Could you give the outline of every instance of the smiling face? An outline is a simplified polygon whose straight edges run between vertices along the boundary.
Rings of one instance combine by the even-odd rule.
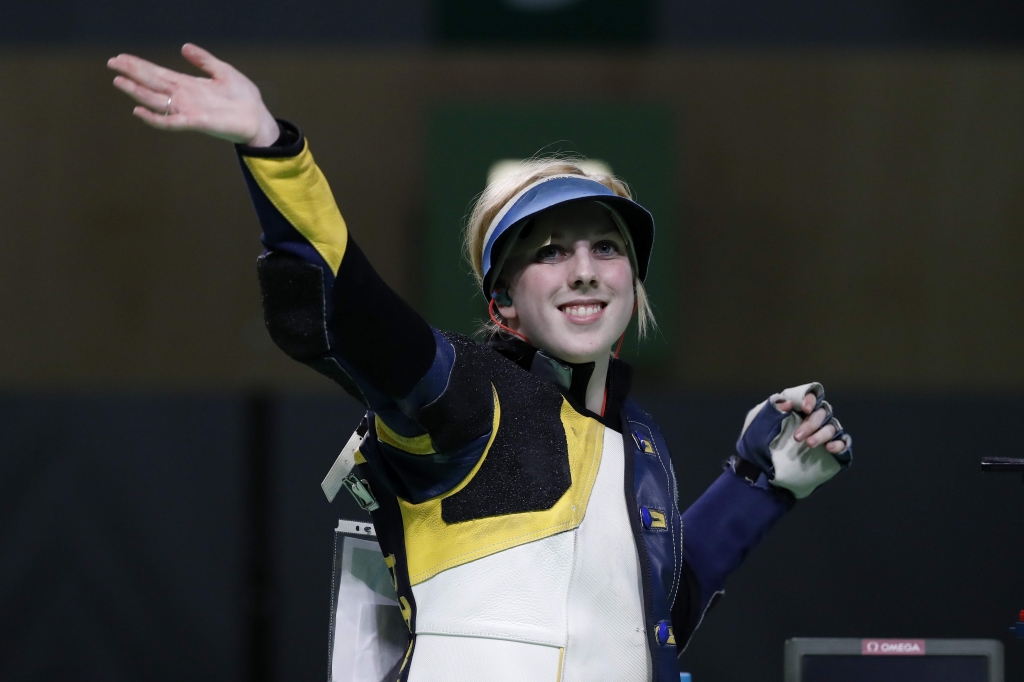
[[[625,242],[606,209],[593,201],[556,206],[541,213],[534,219],[533,232],[538,236],[551,235],[542,245],[508,259],[502,269],[502,279],[507,283],[512,302],[511,306],[497,306],[509,327],[527,336],[533,345],[569,362],[596,362],[607,358],[612,347],[625,330],[632,314],[634,303],[633,276]]]

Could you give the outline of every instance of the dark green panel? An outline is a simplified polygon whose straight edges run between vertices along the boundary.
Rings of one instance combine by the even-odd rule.
[[[605,105],[578,105],[566,106],[449,105],[434,110],[429,120],[429,203],[426,310],[430,323],[440,328],[471,333],[486,316],[485,301],[476,288],[469,262],[461,254],[461,233],[472,202],[485,186],[487,172],[494,161],[507,158],[527,158],[537,153],[571,152],[608,162],[614,173],[629,183],[638,201],[654,214],[657,235],[647,285],[662,332],[644,344],[643,361],[665,360],[669,341],[674,338],[672,315],[675,309],[675,261],[674,150],[671,113],[666,106],[647,104]],[[623,356],[635,360],[636,337],[630,331]]]
[[[652,0],[434,0],[434,19],[439,38],[445,43],[486,45],[511,43],[559,45],[571,44],[616,45],[635,45],[649,42],[653,34],[654,5]]]

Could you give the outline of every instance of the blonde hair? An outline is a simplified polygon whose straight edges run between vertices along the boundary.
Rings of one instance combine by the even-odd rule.
[[[547,177],[558,175],[577,175],[600,183],[619,196],[632,200],[632,195],[628,186],[625,182],[610,174],[588,172],[581,167],[582,157],[557,155],[530,158],[523,162],[520,171],[491,182],[475,200],[464,231],[463,246],[466,257],[470,260],[478,284],[482,284],[482,257],[486,232],[494,218],[513,197],[530,184]],[[637,310],[638,336],[642,340],[657,327],[650,302],[642,283],[634,271],[633,279]],[[498,327],[491,322],[486,322],[481,329],[493,333]]]

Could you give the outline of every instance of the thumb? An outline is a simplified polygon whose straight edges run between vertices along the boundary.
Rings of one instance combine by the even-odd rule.
[[[224,74],[227,64],[218,59],[208,51],[194,44],[186,43],[181,50],[182,56],[191,63],[213,77],[220,76]]]

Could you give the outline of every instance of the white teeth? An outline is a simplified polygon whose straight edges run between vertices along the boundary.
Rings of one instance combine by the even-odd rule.
[[[574,317],[583,318],[588,317],[597,313],[601,310],[601,305],[587,305],[585,306],[567,306],[563,311],[568,315]]]

